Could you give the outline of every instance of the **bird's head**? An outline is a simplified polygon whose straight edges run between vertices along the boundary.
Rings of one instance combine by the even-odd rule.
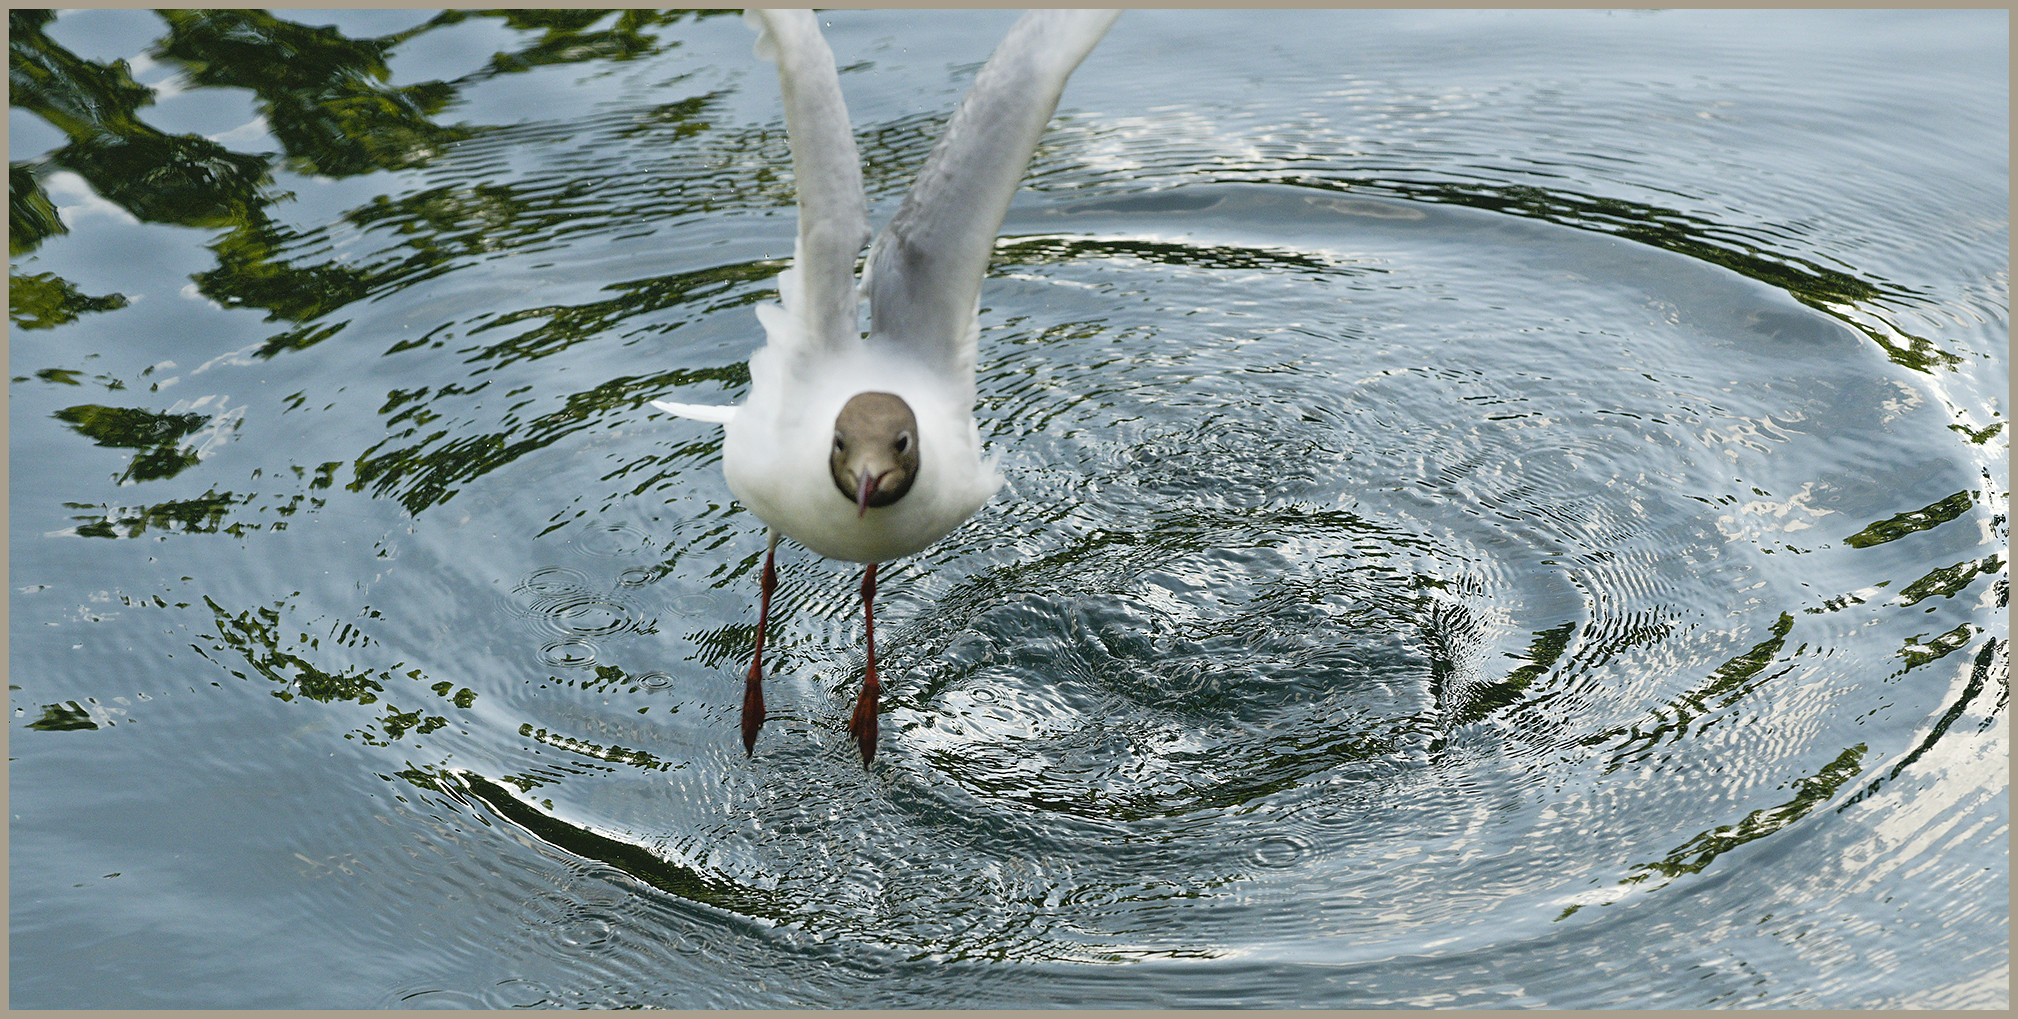
[[[866,392],[854,396],[842,407],[835,422],[829,468],[836,487],[849,501],[858,505],[858,517],[865,515],[868,508],[892,505],[911,489],[920,467],[917,421],[908,403],[892,393]]]

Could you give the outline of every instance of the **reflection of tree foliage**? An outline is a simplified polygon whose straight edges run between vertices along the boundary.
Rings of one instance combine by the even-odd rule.
[[[65,502],[63,508],[89,512],[73,518],[79,522],[74,531],[82,537],[133,538],[153,532],[196,534],[221,533],[237,537],[256,531],[282,531],[288,528],[288,519],[305,507],[312,510],[322,508],[325,499],[297,492],[273,504],[251,506],[257,496],[211,490],[194,498],[130,507]],[[342,464],[328,461],[317,468],[308,486],[311,491],[331,487],[333,472]],[[253,522],[225,522],[235,506],[247,506]],[[307,472],[296,466],[297,476]]]
[[[74,700],[65,703],[42,705],[42,713],[37,719],[26,724],[26,728],[43,731],[63,731],[96,730],[101,727],[90,716],[89,710]]]
[[[522,425],[514,417],[502,422],[504,431],[452,438],[450,429],[438,428],[426,434],[417,445],[384,449],[385,445],[414,436],[422,428],[419,421],[363,453],[354,464],[355,481],[347,487],[354,492],[369,487],[375,496],[395,492],[400,503],[415,515],[454,496],[461,486],[526,455],[544,450],[565,436],[597,424],[607,412],[633,409],[673,388],[679,379],[693,375],[678,371],[638,377],[619,377],[583,393],[570,394],[563,408]]]
[[[98,193],[145,221],[204,227],[227,226],[263,217],[267,199],[260,193],[269,180],[265,157],[233,153],[217,143],[196,135],[167,135],[145,126],[124,135],[92,134],[60,150],[52,158],[87,179]]]
[[[261,192],[268,179],[265,158],[237,153],[198,135],[167,135],[141,122],[137,110],[153,101],[151,90],[135,82],[125,61],[102,65],[80,59],[42,34],[51,12],[10,12],[10,105],[34,112],[67,135],[70,142],[50,156],[49,161],[82,175],[99,194],[145,221],[197,226],[224,226],[260,216],[267,199]],[[33,199],[19,195],[20,183],[10,173],[11,206],[33,205]]]
[[[80,370],[52,368],[37,370],[32,377],[51,383],[76,386],[83,385],[86,378],[113,391],[125,389],[124,382],[108,375],[85,376]],[[11,381],[24,383],[30,377],[18,376]]]
[[[53,415],[101,446],[141,450],[118,478],[119,482],[156,480],[171,477],[198,462],[197,453],[180,441],[207,425],[211,418],[201,414],[166,414],[131,408],[80,405],[56,411]]]
[[[1410,200],[1460,205],[1535,219],[1618,236],[1724,268],[1783,290],[1796,299],[1850,326],[1882,348],[1897,365],[1924,372],[1961,362],[1928,339],[1872,326],[1854,312],[1883,298],[1915,299],[1920,296],[1891,283],[1889,289],[1807,259],[1774,251],[1759,241],[1709,219],[1667,207],[1530,186],[1441,182],[1428,184],[1385,180],[1352,181],[1299,175],[1279,182],[1301,186],[1396,195]],[[1277,181],[1280,174],[1267,174],[1265,179]]]
[[[1840,787],[1860,774],[1867,745],[1861,743],[1844,750],[1839,756],[1814,774],[1795,780],[1795,794],[1787,802],[1753,811],[1739,822],[1703,832],[1668,853],[1664,859],[1639,865],[1637,872],[1624,880],[1624,884],[1636,884],[1656,876],[1671,878],[1700,872],[1721,855],[1744,844],[1775,833],[1806,816],[1831,798]]]
[[[368,271],[332,263],[297,267],[279,255],[299,236],[288,228],[263,221],[244,223],[211,245],[218,261],[218,268],[193,274],[200,291],[228,307],[247,306],[269,309],[269,317],[304,322],[365,297],[371,286]],[[306,347],[322,337],[304,339],[317,330],[295,329],[270,339],[260,352],[267,357],[282,350]]]
[[[1981,627],[1964,621],[1948,631],[1923,642],[1917,637],[1909,638],[1898,655],[1907,662],[1902,672],[1929,664],[1965,646],[1976,634],[1981,632]]]
[[[94,296],[84,294],[72,284],[50,273],[28,275],[11,275],[9,289],[9,320],[19,329],[45,329],[70,323],[85,313],[114,310],[127,306],[128,300],[121,294]]]
[[[2004,564],[2001,556],[1993,555],[1980,561],[1966,561],[1934,570],[1900,590],[1898,596],[1902,605],[1910,606],[1930,597],[1952,598],[1970,586],[1977,576],[1996,576]],[[1999,591],[2000,608],[2004,599]]]
[[[99,194],[144,221],[231,228],[214,246],[219,266],[196,276],[202,292],[228,307],[259,306],[281,320],[305,324],[390,286],[439,270],[451,256],[491,250],[500,226],[544,240],[553,224],[539,209],[564,217],[567,195],[435,189],[402,203],[402,236],[415,248],[363,267],[287,260],[305,238],[268,220],[268,155],[237,153],[198,135],[166,135],[142,122],[137,111],[154,101],[152,90],[136,82],[124,60],[101,64],[79,58],[43,35],[54,11],[10,11],[10,101],[64,131],[71,143],[37,163],[15,164],[10,170],[11,247],[18,255],[64,229],[36,176],[44,164],[79,172]],[[246,88],[293,170],[338,177],[422,165],[485,129],[435,122],[468,82],[539,66],[633,59],[666,47],[651,30],[690,18],[727,13],[680,11],[449,11],[409,30],[374,39],[350,39],[331,27],[312,27],[254,10],[160,11],[168,30],[149,55],[183,68],[194,88]],[[454,81],[392,86],[388,60],[397,46],[430,31],[476,18],[496,18],[514,29],[541,33],[532,43]],[[261,349],[265,356],[312,345],[342,328],[325,323],[281,332]],[[384,201],[347,218],[366,228],[388,216]],[[675,120],[687,121],[706,100],[676,104]],[[598,182],[586,181],[577,199],[592,198]]]
[[[1968,490],[1962,490],[1926,507],[1898,514],[1886,520],[1872,523],[1844,540],[1851,548],[1864,548],[1892,541],[1955,519],[1968,511],[1974,504],[1974,494]]]
[[[1129,238],[1088,238],[1064,236],[1025,237],[998,246],[993,257],[998,262],[1025,265],[1064,264],[1100,259],[1133,259],[1148,263],[1222,270],[1253,270],[1322,275],[1327,277],[1386,270],[1346,265],[1321,253],[1250,245],[1218,245]]]
[[[1629,885],[1699,873],[1723,853],[1786,828],[1828,802],[1838,790],[1861,774],[1867,746],[1861,743],[1847,749],[1813,775],[1794,780],[1795,794],[1784,803],[1751,811],[1739,822],[1702,832],[1657,861],[1641,864],[1621,883]],[[1655,712],[1656,724],[1643,731],[1640,727],[1597,734],[1584,742],[1593,744],[1626,735],[1606,771],[1616,770],[1636,750],[1649,749],[1664,739],[1684,736],[1693,720],[1709,711],[1731,705],[1773,676],[1761,676],[1780,657],[1795,620],[1783,612],[1772,628],[1770,637],[1715,669],[1706,682]],[[1875,791],[1885,781],[1894,778],[1938,740],[1985,690],[1991,674],[2005,684],[2008,698],[2008,663],[2004,659],[2006,644],[1993,638],[1979,652],[1966,688],[1917,747],[1882,777],[1843,803],[1843,808]],[[1909,640],[1899,656],[1908,661],[1902,672],[1931,662],[1965,646],[1983,628],[1966,622],[1924,644]],[[1973,574],[1966,563],[1956,567],[1964,582]],[[1557,919],[1569,916],[1581,907],[1572,906]],[[1984,566],[2001,562],[1994,556]]]
[[[1649,751],[1663,742],[1683,738],[1695,720],[1710,712],[1733,704],[1771,676],[1760,678],[1761,674],[1778,659],[1794,624],[1792,615],[1782,612],[1771,628],[1769,637],[1720,665],[1700,684],[1651,712],[1650,725],[1635,724],[1626,730],[1615,729],[1585,737],[1583,743],[1595,745],[1624,737],[1605,771],[1617,771],[1633,754]]]
[[[433,119],[455,101],[462,86],[475,79],[550,65],[627,60],[657,52],[665,45],[646,30],[675,23],[693,12],[621,11],[607,28],[593,27],[612,18],[609,10],[447,11],[407,31],[372,39],[350,39],[332,27],[311,27],[257,10],[163,11],[170,31],[152,53],[183,65],[198,86],[245,88],[254,92],[265,121],[297,171],[336,177],[421,165],[476,131],[475,127],[438,125]],[[496,54],[489,66],[451,82],[436,81],[397,87],[390,85],[389,56],[398,45],[435,29],[489,16],[515,29],[542,33],[523,51]]]
[[[152,102],[152,90],[133,81],[127,62],[118,59],[108,66],[82,60],[49,40],[42,31],[56,16],[49,10],[10,10],[10,105],[33,112],[74,139],[100,132],[123,134],[143,129],[134,111]]]
[[[641,314],[683,309],[695,313],[753,304],[762,293],[753,286],[768,283],[783,267],[782,262],[754,261],[617,284],[605,288],[619,296],[579,305],[558,305],[524,309],[503,314],[471,330],[472,336],[504,327],[538,321],[537,325],[473,352],[471,362],[489,362],[487,369],[536,360],[562,351],[576,343],[606,335],[626,318]],[[747,382],[747,370],[740,367],[722,377],[725,382]],[[707,305],[700,302],[707,298],[716,299]]]
[[[217,533],[230,507],[243,500],[229,492],[221,493],[209,489],[203,495],[187,500],[175,500],[139,507],[100,507],[79,503],[64,503],[66,509],[94,511],[87,515],[74,518],[81,521],[75,531],[81,537],[137,537],[151,530],[186,533]]]
[[[1975,657],[1963,689],[1918,744],[1887,771],[1838,807],[1840,811],[1876,792],[1886,783],[1895,779],[1917,761],[1959,721],[1969,708],[1995,684],[1996,697],[1993,705],[1983,712],[1982,729],[1991,726],[2008,703],[2009,693],[2008,659],[2009,641],[1993,637],[1985,642]]]
[[[299,698],[325,703],[346,701],[361,705],[377,705],[390,687],[411,688],[411,684],[425,682],[420,669],[403,669],[404,663],[377,670],[359,668],[332,673],[308,659],[301,651],[317,649],[320,642],[301,635],[307,649],[290,648],[282,624],[285,600],[233,614],[207,595],[203,599],[213,613],[217,632],[199,635],[208,645],[191,645],[198,654],[240,679],[262,678],[276,684],[271,696],[291,702]],[[448,725],[448,718],[416,709],[407,711],[386,702],[382,717],[347,736],[372,745],[384,746],[410,733],[428,734]],[[475,704],[476,693],[444,681],[422,687],[454,709],[467,710]],[[215,657],[227,651],[235,652],[250,670],[251,674]]]
[[[489,69],[491,73],[516,73],[542,66],[598,61],[625,61],[657,52],[663,45],[644,29],[668,25],[688,17],[696,18],[734,13],[726,10],[621,11],[611,26],[600,30],[591,28],[611,12],[600,9],[559,9],[525,10],[506,9],[477,11],[448,10],[431,21],[428,27],[453,24],[470,17],[497,17],[513,29],[542,31],[542,37],[522,51],[494,55]]]
[[[440,81],[396,88],[385,84],[391,75],[386,59],[395,44],[429,26],[381,39],[347,39],[332,27],[310,27],[256,10],[161,11],[170,31],[155,47],[152,55],[183,65],[193,83],[201,86],[243,88],[252,91],[269,130],[281,143],[294,170],[338,177],[418,165],[469,133],[467,129],[438,126],[432,120],[455,96],[455,88]]]
[[[357,458],[351,491],[369,489],[376,495],[392,493],[415,515],[453,496],[460,486],[524,456],[547,448],[571,433],[597,425],[610,413],[630,413],[647,400],[683,385],[709,380],[730,388],[748,384],[747,367],[738,364],[717,369],[664,371],[641,376],[621,376],[565,398],[562,408],[526,422],[508,414],[496,432],[459,436],[436,423],[437,413],[416,402],[423,392],[400,393],[382,409],[392,434]],[[479,350],[471,360],[503,364],[545,356],[568,346],[603,334],[622,317],[686,305],[700,295],[720,294],[720,299],[742,304],[755,297],[746,284],[769,276],[777,267],[769,263],[753,263],[641,281],[616,287],[624,296],[579,306],[548,307],[515,313],[480,327],[486,329],[531,318],[547,318],[546,323]],[[473,392],[449,386],[433,396]],[[402,445],[418,436],[418,443]]]
[[[663,891],[690,901],[707,904],[741,915],[786,920],[797,908],[775,893],[745,883],[722,879],[634,844],[605,836],[554,817],[527,803],[497,783],[471,772],[442,768],[410,768],[397,775],[422,790],[442,793],[464,803],[482,803],[489,811],[545,842],[583,859],[603,862]]]
[[[522,737],[587,757],[644,770],[655,771],[670,770],[673,765],[645,751],[614,745],[604,745],[559,733],[551,732],[544,727],[536,728],[528,722],[520,725],[519,733]]]
[[[549,244],[578,233],[609,230],[610,178],[600,174],[560,180],[545,179],[519,184],[477,182],[437,186],[398,196],[379,196],[343,215],[341,224],[300,233],[278,224],[248,224],[214,243],[218,267],[194,275],[200,290],[225,305],[266,308],[274,318],[305,324],[273,336],[257,352],[263,358],[312,345],[342,331],[344,321],[319,321],[354,303],[448,271],[454,265],[526,245]],[[648,299],[667,286],[701,290],[716,280],[766,278],[778,270],[775,264],[704,271],[693,279],[632,284],[625,300],[613,302],[615,313],[644,311]],[[652,204],[654,216],[670,218],[701,211],[740,195],[729,181],[718,181],[665,193],[645,193],[638,198]],[[667,105],[653,118],[676,136],[700,130],[699,116],[716,99],[712,94]],[[394,238],[393,244],[349,263],[325,259],[339,230]],[[476,148],[507,146],[508,137],[483,135],[469,143]],[[604,211],[584,216],[584,208]]]
[[[54,205],[47,197],[29,164],[10,162],[10,256],[19,256],[32,250],[48,237],[67,232]]]
[[[1961,423],[1951,423],[1946,427],[1963,435],[1971,444],[1984,445],[2003,430],[2005,422],[1997,421],[1981,429],[1972,429]]]
[[[1549,629],[1533,633],[1524,657],[1528,663],[1513,670],[1503,679],[1482,684],[1465,692],[1465,699],[1451,710],[1446,725],[1452,729],[1479,721],[1500,710],[1519,703],[1528,688],[1551,671],[1569,646],[1577,623],[1570,621]]]
[[[1809,304],[1844,304],[1866,302],[1881,295],[1879,288],[1868,281],[1801,259],[1792,259],[1764,250],[1748,239],[1707,219],[1672,208],[1531,186],[1445,183],[1421,184],[1385,180],[1367,182],[1367,190],[1398,195],[1412,200],[1461,205],[1613,234],[1726,268],[1780,288]],[[1337,188],[1336,182],[1300,180],[1294,183]]]

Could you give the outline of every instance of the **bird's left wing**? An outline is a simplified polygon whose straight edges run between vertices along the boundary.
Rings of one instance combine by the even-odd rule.
[[[980,287],[1001,222],[1069,77],[1118,16],[1119,11],[1033,10],[1019,19],[985,64],[894,218],[872,247],[863,286],[870,299],[871,344],[890,344],[943,371],[971,373],[975,354],[974,320]]]

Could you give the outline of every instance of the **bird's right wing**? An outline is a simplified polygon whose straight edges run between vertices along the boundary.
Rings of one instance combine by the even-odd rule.
[[[1070,75],[1118,17],[1119,11],[1053,9],[1031,11],[1018,20],[985,64],[894,218],[872,247],[863,286],[870,299],[871,344],[890,344],[946,372],[971,375],[975,352],[974,320],[980,287],[1004,215]]]
[[[858,153],[842,94],[832,52],[822,37],[816,16],[807,10],[751,10],[744,17],[759,32],[756,54],[777,64],[792,158],[798,209],[798,232],[793,267],[780,277],[781,301],[803,335],[785,338],[807,348],[799,353],[816,355],[860,340],[855,262],[870,236]],[[773,345],[781,341],[775,330],[769,330]]]

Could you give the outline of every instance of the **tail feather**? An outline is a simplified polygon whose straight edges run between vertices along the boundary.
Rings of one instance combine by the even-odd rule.
[[[733,405],[726,406],[686,404],[667,401],[653,400],[651,405],[669,414],[691,419],[726,424],[734,417],[740,407]]]

